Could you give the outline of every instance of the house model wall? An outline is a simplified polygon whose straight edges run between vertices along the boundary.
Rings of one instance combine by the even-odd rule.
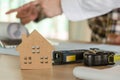
[[[54,49],[54,47],[41,35],[35,30],[28,36],[24,35],[22,37],[22,43],[17,47],[17,51],[19,51],[20,55],[20,61],[21,69],[39,69],[48,68],[52,68],[52,52]]]

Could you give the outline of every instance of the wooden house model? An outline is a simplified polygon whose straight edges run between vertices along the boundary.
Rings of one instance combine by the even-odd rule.
[[[52,52],[54,49],[54,47],[41,35],[35,30],[28,36],[24,35],[22,35],[22,40],[21,44],[17,47],[17,51],[19,51],[20,55],[20,61],[21,69],[39,69],[48,68],[52,68]]]

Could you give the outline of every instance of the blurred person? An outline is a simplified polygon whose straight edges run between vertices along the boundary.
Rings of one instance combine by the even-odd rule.
[[[20,18],[22,24],[26,24],[30,22],[31,21],[35,20],[39,21],[39,19],[41,20],[42,18],[49,17],[49,18],[52,17],[60,15],[63,13],[64,13],[69,20],[76,21],[82,20],[90,18],[101,15],[107,13],[116,8],[119,8],[120,7],[119,3],[120,5],[120,0],[36,0],[19,7],[19,8],[8,11],[6,14],[11,14],[9,13],[17,12],[17,16],[15,17]],[[106,3],[108,4],[105,4]]]
[[[22,6],[16,9],[13,9],[7,12],[6,14],[11,14],[9,13],[17,12],[17,13],[16,17],[20,19],[22,24],[26,24],[32,21],[36,21],[37,22],[45,18],[49,18],[60,15],[64,13],[69,20],[74,21],[78,21],[92,18],[98,16],[103,15],[110,12],[111,13],[110,11],[114,10],[112,9],[120,8],[120,0],[50,0],[52,1],[48,0],[37,0],[33,1]],[[108,40],[112,39],[111,37],[110,39],[111,36],[106,33],[107,31],[102,31],[101,27],[97,28],[97,30],[93,30],[94,34],[96,31],[97,33],[101,32],[101,35],[105,37],[106,37],[106,34],[107,34],[107,38],[109,36]],[[119,43],[119,37],[116,37],[117,40],[111,40],[112,41],[117,41],[115,42]],[[92,23],[92,21],[89,22],[91,22],[90,26],[92,29],[92,25],[94,25],[94,19]],[[103,30],[108,29],[104,24],[105,23],[101,23],[103,24],[105,29]],[[99,18],[101,19],[100,16]]]

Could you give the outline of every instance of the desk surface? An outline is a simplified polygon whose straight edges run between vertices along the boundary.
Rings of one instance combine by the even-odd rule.
[[[18,56],[1,55],[0,56],[0,80],[79,80],[75,78],[72,73],[74,67],[79,66],[83,66],[83,64],[75,64],[59,65],[54,65],[52,70],[46,69],[47,70],[42,69],[44,70],[22,70],[20,69],[19,58]],[[100,67],[94,67],[97,68],[105,68],[108,66],[102,66]]]

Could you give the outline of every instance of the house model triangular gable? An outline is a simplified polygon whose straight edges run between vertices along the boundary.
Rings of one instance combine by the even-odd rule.
[[[20,61],[21,69],[38,69],[47,68],[51,68],[52,66],[52,52],[54,49],[54,47],[41,35],[35,30],[28,36],[24,35],[22,35],[22,43],[17,47],[17,51],[19,51],[20,55]]]

